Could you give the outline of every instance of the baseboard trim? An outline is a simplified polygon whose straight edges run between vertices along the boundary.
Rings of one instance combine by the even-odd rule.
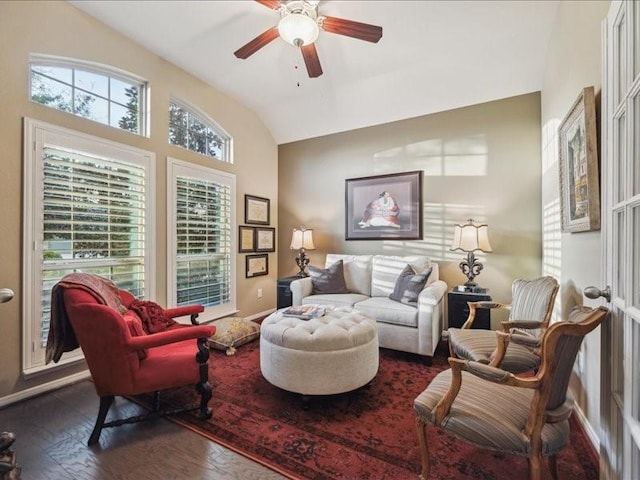
[[[53,390],[72,384],[90,377],[90,372],[87,370],[85,371],[74,374],[55,380],[32,387],[0,398],[0,408],[47,392]]]
[[[580,407],[576,404],[574,404],[574,413],[576,416],[576,418],[582,427],[590,441],[593,447],[596,452],[600,452],[600,439],[597,433],[593,428]]]

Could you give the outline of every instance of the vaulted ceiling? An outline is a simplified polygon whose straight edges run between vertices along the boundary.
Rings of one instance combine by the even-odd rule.
[[[322,0],[318,8],[321,15],[333,16],[383,26],[383,38],[376,44],[321,31],[316,46],[324,74],[310,80],[298,49],[278,38],[244,61],[237,58],[232,53],[264,31],[278,24],[280,13],[251,0],[217,1],[70,1],[73,5],[254,110],[280,144],[437,112],[540,90],[549,36],[558,5],[558,1],[354,1]]]

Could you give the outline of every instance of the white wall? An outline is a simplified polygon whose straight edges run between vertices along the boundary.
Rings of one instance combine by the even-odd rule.
[[[583,289],[589,285],[602,286],[603,282],[601,267],[601,240],[600,231],[580,233],[560,233],[557,127],[585,86],[595,86],[597,104],[601,87],[601,24],[609,8],[610,1],[566,1],[560,3],[549,46],[542,92],[542,167],[543,271],[559,277],[561,288],[558,298],[557,313],[565,315],[577,304],[589,304],[582,294]],[[579,414],[585,415],[587,431],[594,441],[600,428],[600,328],[587,337],[584,343],[575,368],[578,373],[574,377],[571,387],[579,408]]]

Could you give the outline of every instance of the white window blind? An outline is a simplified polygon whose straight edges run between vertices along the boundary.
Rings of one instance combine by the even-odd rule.
[[[208,181],[185,177],[177,177],[177,184],[177,305],[183,305],[197,303],[207,306],[223,304],[229,300],[231,230],[230,217],[231,203],[229,186]]]
[[[45,124],[42,130],[37,122],[26,121],[27,132],[33,139],[33,158],[29,158],[25,176],[26,192],[30,192],[29,199],[25,201],[25,245],[32,244],[35,248],[25,250],[29,253],[25,265],[25,291],[31,292],[25,299],[25,320],[35,322],[26,331],[31,333],[32,353],[45,348],[49,330],[51,289],[64,275],[79,271],[96,274],[112,279],[120,288],[128,290],[137,297],[148,296],[149,258],[152,243],[149,225],[151,215],[149,197],[150,163],[146,155],[123,146],[102,142],[94,137],[88,137]],[[26,366],[39,363],[39,356],[26,360]]]
[[[212,170],[178,161],[170,160],[171,183],[169,199],[170,203],[169,210],[175,212],[168,232],[174,237],[169,243],[173,250],[173,260],[169,262],[173,267],[173,285],[169,285],[169,298],[177,305],[200,304],[212,311],[229,310],[234,304],[233,287],[234,283],[233,252],[233,189],[234,179],[228,175],[223,175]]]

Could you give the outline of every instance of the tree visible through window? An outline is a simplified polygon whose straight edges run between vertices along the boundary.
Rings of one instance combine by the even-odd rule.
[[[229,137],[223,133],[215,124],[212,120],[206,119],[204,115],[200,115],[172,100],[169,105],[169,143],[226,162],[230,162],[228,151]]]
[[[142,115],[145,83],[104,73],[93,71],[76,66],[59,65],[48,62],[35,62],[31,62],[31,100],[44,105],[107,125],[138,134],[144,134]]]

